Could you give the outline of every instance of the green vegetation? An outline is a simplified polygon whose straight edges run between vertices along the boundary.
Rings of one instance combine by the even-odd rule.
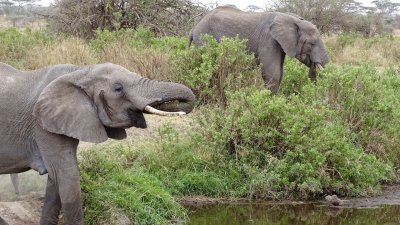
[[[184,134],[168,124],[160,126],[156,138],[132,142],[132,140],[106,143],[81,152],[80,160],[86,224],[122,224],[121,219],[137,224],[165,224],[178,223],[187,219],[186,211],[179,203],[179,199],[186,196],[201,195],[209,197],[263,199],[311,199],[334,193],[343,196],[363,196],[377,193],[382,183],[397,181],[400,155],[400,77],[398,48],[400,41],[398,37],[363,38],[356,35],[345,34],[325,40],[333,62],[319,74],[317,85],[313,84],[307,77],[307,68],[294,60],[286,59],[283,82],[277,95],[272,96],[269,91],[264,89],[259,67],[254,64],[254,56],[245,54],[245,42],[235,39],[223,39],[219,44],[211,38],[205,38],[203,47],[186,49],[186,37],[156,37],[146,29],[141,28],[136,31],[129,30],[97,32],[96,38],[87,41],[74,37],[52,34],[47,31],[20,31],[9,29],[0,31],[0,60],[21,69],[33,69],[56,63],[90,64],[108,61],[119,64],[150,78],[174,81],[190,86],[198,96],[198,106],[193,117],[196,128]],[[360,52],[368,54],[348,58],[347,52]],[[378,60],[371,58],[377,55],[384,58]],[[383,54],[388,48],[392,54]]]

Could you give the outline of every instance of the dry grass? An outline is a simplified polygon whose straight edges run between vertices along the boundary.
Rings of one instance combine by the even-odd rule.
[[[13,27],[17,28],[17,29],[22,31],[24,29],[29,27],[31,29],[39,29],[43,28],[47,25],[47,21],[43,19],[32,19],[24,18],[18,19],[15,21],[14,22],[4,15],[1,15],[0,18],[0,29],[8,28]]]
[[[170,67],[168,63],[168,56],[159,50],[150,49],[138,50],[130,47],[126,44],[118,42],[112,45],[105,46],[103,51],[99,53],[94,53],[85,41],[76,37],[68,37],[62,39],[58,42],[47,45],[40,45],[36,46],[28,53],[27,58],[26,69],[35,69],[57,64],[65,64],[86,65],[109,62],[118,64],[145,77],[152,79],[163,80],[169,80],[170,75]]]
[[[135,72],[144,77],[152,79],[161,80],[170,80],[170,67],[168,61],[168,54],[163,53],[159,50],[152,49],[148,49],[138,50],[134,48],[130,47],[124,43],[119,42],[105,47],[103,52],[99,54],[99,62],[109,62],[121,65],[130,70]]]
[[[26,69],[35,69],[45,67],[50,65],[59,64],[68,64],[85,65],[94,64],[98,62],[96,58],[90,50],[87,44],[81,39],[74,37],[70,37],[63,39],[59,42],[48,45],[40,45],[36,46],[30,51],[28,51],[27,60],[28,64]]]
[[[397,37],[400,37],[400,29],[396,29],[398,30],[394,30],[393,35]]]
[[[330,49],[332,63],[339,64],[361,65],[366,63],[378,67],[386,67],[391,66],[398,67],[400,60],[400,38],[395,36],[391,38],[379,38],[371,39],[359,38],[352,40],[348,43],[344,44],[339,41],[337,37],[326,38],[325,41],[327,48]]]

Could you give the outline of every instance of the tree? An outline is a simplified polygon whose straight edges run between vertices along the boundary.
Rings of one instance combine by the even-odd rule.
[[[2,14],[9,15],[12,7],[14,4],[15,3],[8,0],[0,0],[0,15]]]
[[[389,0],[375,0],[371,2],[375,5],[375,6],[377,13],[386,16],[390,16],[394,14],[394,12],[398,11],[400,8],[400,3],[394,3]]]
[[[330,33],[345,29],[352,20],[355,13],[360,8],[361,4],[353,0],[275,0],[272,5],[271,9],[275,11],[288,12],[296,14],[310,21],[316,25],[319,30],[323,33]]]
[[[0,0],[0,14],[4,14],[7,15],[7,19],[11,21],[12,21],[13,26],[16,26],[18,23],[23,26],[25,24],[34,19],[36,15],[35,14],[33,9],[37,7],[35,4],[38,0],[11,0],[13,1],[7,0]]]
[[[187,31],[191,25],[190,22],[193,22],[192,18],[201,11],[201,7],[197,7],[189,0],[148,0],[144,1],[130,0],[59,0],[55,2],[53,13],[48,15],[51,26],[54,30],[77,35],[83,37],[92,37],[95,30],[99,29],[116,30],[124,28],[131,28],[135,29],[140,26],[148,27],[156,33],[163,35],[169,34],[176,35]]]
[[[371,36],[383,33],[392,32],[390,27],[395,21],[395,17],[393,14],[400,9],[400,3],[393,3],[389,0],[376,0],[372,2],[376,6],[372,7],[365,7],[354,0],[275,0],[270,8],[276,11],[289,12],[294,13],[315,24],[322,33],[326,33],[328,34],[342,31],[349,32],[360,32],[366,36]]]

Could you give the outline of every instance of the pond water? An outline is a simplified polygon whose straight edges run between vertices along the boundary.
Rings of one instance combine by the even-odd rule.
[[[240,204],[218,205],[212,205],[195,208],[190,208],[189,225],[271,225],[295,225],[299,224],[312,225],[391,225],[400,225],[400,205],[385,205],[373,207],[348,208],[344,207],[333,207],[316,203],[314,204]]]

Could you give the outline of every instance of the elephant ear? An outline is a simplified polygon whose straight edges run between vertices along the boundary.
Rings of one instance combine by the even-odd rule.
[[[64,135],[88,142],[97,143],[103,142],[107,140],[108,136],[106,131],[98,116],[97,109],[93,102],[79,84],[79,80],[84,78],[88,71],[89,70],[79,70],[74,72],[64,75],[54,80],[46,86],[40,95],[34,107],[33,114],[37,119],[42,128],[50,132]]]
[[[280,14],[275,17],[271,25],[270,29],[271,35],[280,45],[286,54],[293,58],[296,57],[297,50],[298,36],[298,27],[294,20],[296,19],[293,16]]]

